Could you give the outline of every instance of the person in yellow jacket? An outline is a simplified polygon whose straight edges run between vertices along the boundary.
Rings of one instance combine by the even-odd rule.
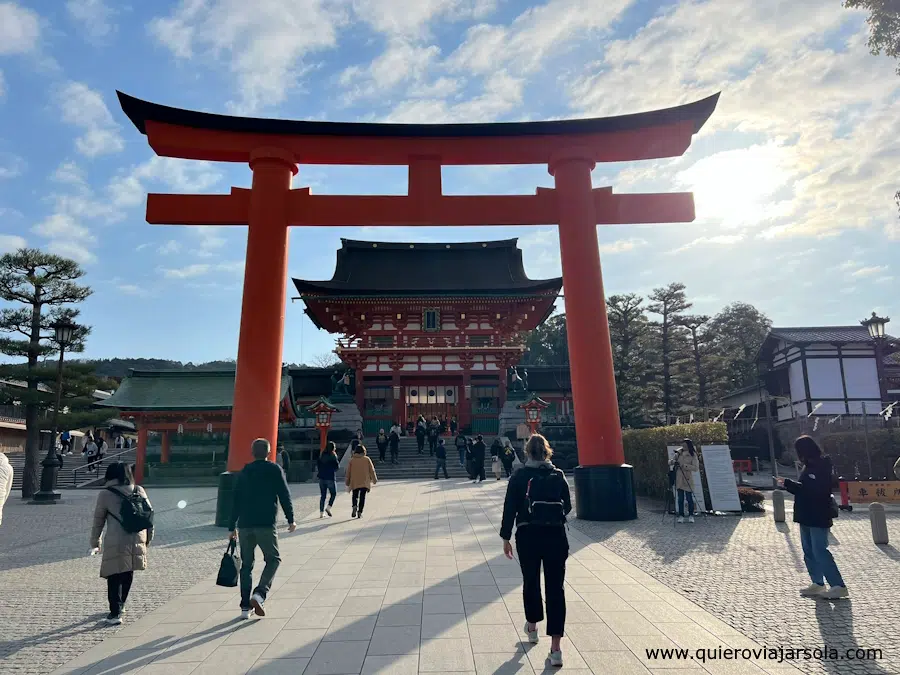
[[[355,448],[346,470],[345,484],[352,493],[352,518],[361,518],[366,503],[366,495],[373,485],[377,483],[377,477],[373,463],[366,453],[365,445],[359,444]]]

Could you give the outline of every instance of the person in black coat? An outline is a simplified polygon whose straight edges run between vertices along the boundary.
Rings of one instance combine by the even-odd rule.
[[[390,432],[389,443],[391,460],[391,464],[398,464],[398,458],[400,437],[396,430]]]
[[[820,448],[814,439],[808,436],[801,436],[795,442],[795,450],[803,467],[798,481],[784,479],[784,488],[794,496],[793,521],[799,524],[801,543],[805,562],[812,584],[800,591],[801,596],[834,599],[849,597],[848,591],[828,546],[829,530],[832,526],[836,511],[832,497],[833,477],[833,467],[829,457],[823,456]],[[826,591],[825,584],[826,579],[830,587]]]
[[[485,474],[484,463],[487,448],[483,440],[483,436],[478,434],[472,448],[473,480],[477,477],[477,482],[481,482],[485,480]]]
[[[420,415],[416,423],[415,434],[416,437],[418,454],[423,454],[424,450],[424,445],[427,433],[427,426],[424,417]]]
[[[551,464],[552,449],[544,437],[534,433],[526,443],[526,465],[514,474],[508,484],[500,530],[504,553],[507,558],[513,558],[512,534],[515,522],[515,543],[523,578],[523,597],[526,622],[524,628],[528,641],[535,645],[539,640],[537,623],[544,619],[544,604],[541,594],[540,576],[542,566],[546,601],[547,635],[551,637],[549,660],[551,666],[563,666],[560,640],[564,633],[566,607],[564,587],[566,562],[569,550],[565,524],[572,507],[568,483],[563,472]]]

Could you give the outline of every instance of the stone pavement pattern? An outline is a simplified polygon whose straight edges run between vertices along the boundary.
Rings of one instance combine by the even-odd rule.
[[[63,492],[63,503],[51,506],[32,506],[13,495],[5,506],[0,535],[0,674],[5,675],[44,675],[112,635],[116,629],[102,628],[98,621],[108,613],[105,582],[99,576],[99,557],[88,557],[90,527],[97,491],[70,491]],[[216,572],[223,550],[222,530],[214,526],[216,488],[152,488],[149,493],[156,512],[156,536],[151,548],[150,569],[137,575],[127,611],[136,618],[154,610]],[[295,509],[300,516],[318,508],[318,485],[292,485]],[[187,506],[181,510],[176,503],[186,500]]]
[[[502,557],[498,531],[505,482],[473,485],[453,479],[439,482],[421,481],[380,485],[370,494],[363,520],[350,520],[347,494],[340,495],[333,519],[306,519],[293,535],[282,535],[282,563],[263,619],[237,620],[237,591],[216,587],[210,577],[163,606],[138,619],[56,671],[57,675],[105,675],[138,672],[142,675],[225,675],[249,673],[323,675],[425,674],[439,672],[530,675],[546,671],[547,637],[537,646],[521,643],[523,621],[519,565]],[[567,636],[563,642],[566,673],[577,675],[623,675],[658,672],[782,674],[795,671],[791,666],[746,662],[647,661],[643,650],[654,647],[756,647],[755,643],[644,572],[573,528],[570,533],[572,552],[567,571]]]
[[[581,533],[621,556],[657,580],[671,587],[737,630],[764,645],[806,647],[828,645],[843,650],[856,647],[883,649],[884,657],[881,661],[798,662],[796,666],[809,673],[863,674],[900,673],[900,607],[897,590],[900,579],[900,550],[894,545],[874,546],[866,506],[859,506],[851,513],[842,512],[832,529],[831,549],[851,594],[851,601],[831,602],[799,599],[798,590],[810,583],[804,565],[798,526],[792,522],[792,498],[786,495],[787,523],[775,524],[771,513],[700,519],[694,524],[675,525],[672,517],[663,518],[661,504],[640,500],[639,505],[640,519],[626,523],[601,523],[577,521],[573,524]],[[888,508],[888,526],[891,542],[900,541],[900,510]]]

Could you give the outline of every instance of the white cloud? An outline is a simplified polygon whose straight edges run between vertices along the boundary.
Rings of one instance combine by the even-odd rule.
[[[52,240],[76,240],[86,242],[91,242],[95,240],[89,229],[78,223],[73,218],[60,213],[55,213],[33,227],[32,231],[36,234]]]
[[[419,82],[440,52],[436,45],[426,46],[416,45],[402,39],[396,39],[391,41],[387,49],[380,55],[365,67],[352,66],[344,70],[339,79],[339,83],[346,91],[344,97],[346,104],[361,98],[385,95],[386,91],[390,91],[401,84],[411,81]]]
[[[220,169],[210,162],[161,157],[154,155],[148,160],[116,175],[108,184],[108,192],[114,204],[121,207],[133,207],[144,203],[150,186],[157,185],[180,193],[201,193],[207,191],[221,180],[222,176]]]
[[[128,295],[132,295],[142,297],[146,297],[150,295],[149,291],[142,286],[134,284],[121,283],[116,285],[116,288],[121,292]]]
[[[895,112],[900,83],[890,59],[878,59],[867,53],[864,14],[846,11],[839,2],[825,6],[818,0],[774,3],[740,0],[725,3],[699,0],[667,6],[637,32],[609,43],[599,60],[586,66],[581,77],[568,80],[573,107],[583,115],[609,115],[669,106],[723,91],[718,107],[702,133],[730,147],[718,161],[709,160],[695,176],[698,217],[706,210],[718,226],[765,225],[762,237],[826,236],[845,230],[864,228],[897,220],[892,199],[900,153],[900,121]],[[662,165],[654,176],[668,186],[674,181]],[[688,159],[667,165],[670,172],[685,166]],[[737,141],[746,148],[732,151]],[[759,136],[770,140],[760,147]]]
[[[876,279],[875,282],[881,284],[885,284],[890,283],[894,281],[894,277],[889,275],[885,276],[883,276]]]
[[[861,267],[853,272],[850,276],[857,277],[866,277],[885,272],[888,270],[887,266],[864,266],[866,267]]]
[[[682,252],[698,246],[713,245],[729,246],[741,242],[744,238],[744,234],[733,234],[731,235],[718,235],[707,237],[699,237],[685,244],[680,247],[669,252],[670,255]]]
[[[27,245],[26,241],[23,237],[16,235],[12,235],[0,234],[0,254],[12,252]]]
[[[422,37],[427,31],[428,25],[438,19],[454,21],[486,18],[496,8],[497,0],[353,0],[352,6],[356,16],[371,25],[375,30],[390,35],[413,36]]]
[[[96,255],[85,245],[76,241],[64,240],[51,240],[46,247],[49,252],[74,260],[79,264],[86,265],[96,262]]]
[[[149,32],[178,59],[187,59],[199,55],[206,59],[227,61],[240,93],[240,98],[232,107],[237,112],[250,112],[266,106],[274,106],[284,101],[288,92],[297,86],[300,77],[307,68],[306,57],[319,51],[337,46],[337,29],[346,19],[345,2],[332,0],[257,0],[253,2],[238,0],[183,0],[170,16],[153,19],[149,25]]]
[[[113,11],[103,0],[67,0],[66,8],[71,18],[77,23],[90,39],[96,40],[101,39],[112,33],[115,27],[112,21]]]
[[[856,268],[861,265],[855,260],[850,259],[838,265],[838,269],[844,271],[848,271]]]
[[[157,248],[157,253],[164,255],[168,255],[180,252],[181,248],[181,244],[175,240],[169,240]]]
[[[195,278],[218,272],[229,274],[242,274],[244,270],[244,261],[228,261],[217,264],[195,263],[179,268],[158,268],[164,278],[168,279],[179,280]]]
[[[524,80],[515,78],[505,71],[498,71],[485,80],[482,94],[454,104],[443,99],[408,99],[394,108],[384,121],[398,123],[440,123],[491,122],[516,108],[522,104]]]
[[[51,176],[51,180],[59,183],[71,185],[81,188],[88,189],[85,173],[74,161],[67,160],[60,164]]]
[[[640,238],[627,238],[605,243],[603,242],[600,243],[600,251],[601,255],[605,255],[614,254],[632,251],[636,248],[645,246],[649,243],[645,240]]]
[[[34,50],[40,37],[40,24],[38,15],[32,10],[22,7],[13,2],[0,2],[0,55],[19,54],[30,52]]]
[[[101,95],[81,82],[69,82],[62,88],[57,97],[57,102],[61,111],[63,121],[82,130],[82,135],[77,138],[75,143],[77,151],[89,157],[120,152],[124,147],[124,142],[119,132],[119,127],[114,120]]]
[[[25,161],[20,157],[10,153],[0,152],[0,180],[15,178],[23,173],[25,166]]]

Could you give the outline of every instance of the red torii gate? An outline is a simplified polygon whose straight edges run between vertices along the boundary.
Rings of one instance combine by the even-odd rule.
[[[575,475],[577,516],[592,520],[622,520],[636,518],[632,466],[625,465],[596,229],[597,224],[689,222],[695,218],[692,193],[614,194],[611,188],[592,188],[591,172],[597,162],[613,162],[681,156],[716,107],[718,95],[674,108],[614,117],[546,122],[441,125],[314,122],[225,116],[162,106],[117,92],[123,110],[159,156],[248,163],[252,171],[251,189],[232,188],[229,195],[148,194],[147,221],[152,224],[249,225],[228,469],[220,484],[220,512],[231,491],[233,477],[250,459],[251,441],[261,436],[276,444],[286,295],[288,232],[290,226],[496,226],[558,224],[579,462]],[[370,165],[408,165],[408,196],[313,195],[308,188],[290,189],[299,164]],[[546,164],[555,181],[555,189],[538,188],[534,195],[492,196],[446,196],[441,192],[442,165]]]

